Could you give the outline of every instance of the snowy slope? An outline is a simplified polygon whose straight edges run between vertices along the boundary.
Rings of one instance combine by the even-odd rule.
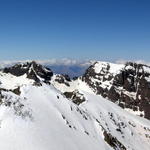
[[[40,79],[40,84],[35,84],[35,79],[29,79],[26,74],[19,76],[1,72],[0,81],[0,98],[1,102],[0,109],[0,149],[7,150],[84,150],[100,150],[98,149],[107,150],[150,150],[150,124],[149,120],[135,116],[127,112],[115,104],[95,94],[91,88],[84,82],[79,79],[72,81],[74,82],[65,81],[69,84],[61,84],[55,81],[56,75],[53,75],[50,84],[37,75],[38,79]],[[85,96],[85,101],[79,105],[74,104],[71,99],[67,99],[63,93],[69,90],[71,91],[76,89]],[[14,91],[19,86],[19,92]]]

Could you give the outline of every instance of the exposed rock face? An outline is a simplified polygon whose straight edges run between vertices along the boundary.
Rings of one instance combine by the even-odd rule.
[[[39,77],[41,78],[46,82],[50,80],[53,75],[53,73],[50,69],[46,68],[45,68],[41,65],[40,65],[33,61],[34,62],[30,62],[29,64],[29,62],[22,64],[17,64],[13,66],[8,68],[4,68],[3,72],[6,73],[10,73],[16,76],[21,76],[25,74],[27,74],[27,78],[35,80],[37,82],[41,81],[40,80]]]
[[[104,133],[104,139],[109,145],[115,149],[119,149],[118,148],[121,150],[127,150],[125,146],[121,143],[114,137],[110,134],[105,131],[104,131],[103,135]]]
[[[85,101],[85,98],[83,94],[79,93],[80,92],[76,90],[72,92],[65,92],[64,94],[67,98],[71,99],[74,103],[78,105]]]
[[[64,84],[69,87],[70,86],[68,82],[72,81],[71,80],[69,76],[67,75],[56,75],[55,81],[59,83],[60,84]]]
[[[123,65],[118,66],[114,64],[108,63],[102,63],[96,62],[96,63],[89,67],[84,75],[83,74],[82,80],[86,82],[96,93],[108,98],[110,100],[117,103],[122,107],[131,109],[134,111],[141,111],[141,114],[137,114],[143,116],[148,119],[150,119],[150,67],[142,64],[138,64],[130,62]]]

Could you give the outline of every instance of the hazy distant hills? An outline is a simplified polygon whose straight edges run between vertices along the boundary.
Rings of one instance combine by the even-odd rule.
[[[87,66],[75,65],[66,65],[68,66],[64,65],[47,65],[49,66],[45,66],[53,70],[53,72],[57,73],[58,74],[66,74],[70,76],[71,78],[79,76],[81,76],[85,71],[88,67],[88,64]]]

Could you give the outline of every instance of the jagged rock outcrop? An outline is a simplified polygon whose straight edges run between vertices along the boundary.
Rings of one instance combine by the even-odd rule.
[[[69,87],[70,86],[68,82],[72,81],[71,80],[69,76],[67,75],[56,75],[55,81],[59,83],[60,84],[64,84]]]
[[[150,119],[150,67],[146,65],[129,62],[124,65],[115,64],[100,62],[96,62],[96,63],[89,67],[83,76],[82,79],[84,81],[92,88],[94,92],[108,98],[110,100],[116,103],[122,107],[124,108],[128,108],[136,112],[140,112],[137,114],[146,117],[144,118]]]
[[[77,90],[76,90],[72,92],[64,92],[64,95],[69,99],[71,99],[74,103],[78,105],[82,103],[86,100],[83,94],[82,94]]]
[[[16,76],[21,76],[25,74],[27,75],[27,78],[35,80],[36,82],[40,82],[40,79],[41,77],[44,81],[45,82],[49,81],[53,75],[53,72],[48,68],[43,67],[42,65],[38,64],[34,61],[30,62],[29,62],[22,64],[17,64],[11,67],[5,68],[3,70],[4,73],[9,73]]]

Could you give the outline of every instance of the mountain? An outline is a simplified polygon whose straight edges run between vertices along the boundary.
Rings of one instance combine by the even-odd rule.
[[[78,86],[75,85],[78,84],[78,80],[83,82],[87,84],[90,88],[96,95],[100,95],[105,98],[117,104],[124,109],[131,112],[132,113],[148,119],[150,119],[150,67],[146,65],[129,62],[125,64],[116,64],[105,62],[100,62],[100,61],[92,64],[86,71],[83,76],[80,77],[74,81],[65,81],[66,86],[68,83],[68,86],[66,91],[63,85],[62,87],[62,91],[69,99],[73,94],[75,99],[75,94],[77,90],[78,92]],[[60,89],[61,89],[61,85],[55,86]],[[72,94],[67,92],[71,90],[69,89],[72,89]],[[54,87],[55,85],[57,83],[54,83]]]
[[[105,89],[106,82],[110,87],[119,85],[112,84],[117,81],[116,77],[122,69],[124,70],[124,65],[113,65],[115,64],[97,62],[88,68],[84,75],[75,79],[71,79],[66,75],[55,74],[50,70],[34,62],[24,63],[20,64],[0,70],[0,145],[0,149],[7,150],[65,150],[79,150],[83,149],[88,150],[135,150],[150,150],[150,120],[137,116],[123,109],[112,101],[111,97],[105,96],[99,92],[97,82],[99,83],[103,81],[103,89]],[[104,74],[100,73],[104,65],[107,69],[106,65],[112,65]],[[107,78],[104,82],[101,77]],[[110,80],[109,74],[113,78]],[[93,69],[95,74],[91,73]]]

